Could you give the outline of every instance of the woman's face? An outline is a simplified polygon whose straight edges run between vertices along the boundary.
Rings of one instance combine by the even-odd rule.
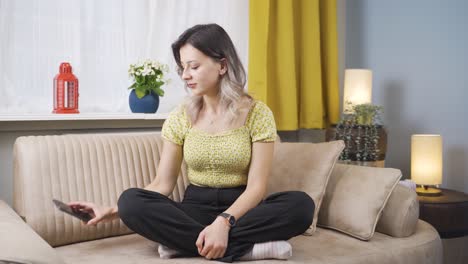
[[[182,78],[186,83],[188,88],[192,91],[192,94],[200,96],[205,95],[217,95],[219,91],[219,85],[221,77],[226,71],[225,67],[221,65],[221,63],[217,62],[189,44],[182,46],[179,52],[182,66],[183,67]]]

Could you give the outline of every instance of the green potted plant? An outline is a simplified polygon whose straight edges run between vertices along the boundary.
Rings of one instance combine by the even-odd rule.
[[[145,60],[147,61],[131,64],[128,71],[129,77],[133,79],[133,84],[128,88],[132,90],[129,96],[129,104],[133,113],[155,113],[159,106],[159,97],[164,95],[164,91],[161,87],[169,81],[165,76],[168,72],[168,66],[157,61]]]
[[[383,107],[371,104],[361,104],[353,106],[354,114],[356,119],[356,123],[362,125],[371,125],[378,124],[379,121],[381,121],[381,115],[383,111]]]

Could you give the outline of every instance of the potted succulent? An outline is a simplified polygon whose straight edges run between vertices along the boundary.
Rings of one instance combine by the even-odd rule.
[[[146,61],[130,65],[128,72],[131,79],[133,79],[133,84],[128,88],[132,90],[129,96],[129,105],[133,113],[155,113],[159,106],[159,97],[164,95],[164,91],[161,87],[169,81],[164,75],[168,73],[168,66],[155,61],[147,60]]]

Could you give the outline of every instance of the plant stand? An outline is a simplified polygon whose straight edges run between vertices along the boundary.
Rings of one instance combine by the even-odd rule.
[[[343,140],[345,144],[345,148],[340,156],[340,163],[377,167],[384,167],[384,163],[387,146],[387,133],[385,129],[382,125],[346,125],[340,124],[327,128],[325,138],[326,141],[339,140]]]

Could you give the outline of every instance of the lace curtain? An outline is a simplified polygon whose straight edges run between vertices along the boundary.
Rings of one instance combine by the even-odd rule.
[[[67,1],[53,0],[0,0],[0,114],[36,114],[51,113],[53,106],[52,83],[61,62],[70,62],[80,83],[79,94],[80,113],[129,113],[127,87],[132,85],[127,73],[129,64],[146,59],[154,59],[169,65],[171,83],[163,87],[166,93],[162,98],[158,112],[165,113],[173,109],[187,94],[179,77],[176,73],[170,45],[188,27],[201,23],[217,23],[224,27],[233,40],[245,67],[247,67],[248,47],[248,0],[99,0],[71,0]]]

